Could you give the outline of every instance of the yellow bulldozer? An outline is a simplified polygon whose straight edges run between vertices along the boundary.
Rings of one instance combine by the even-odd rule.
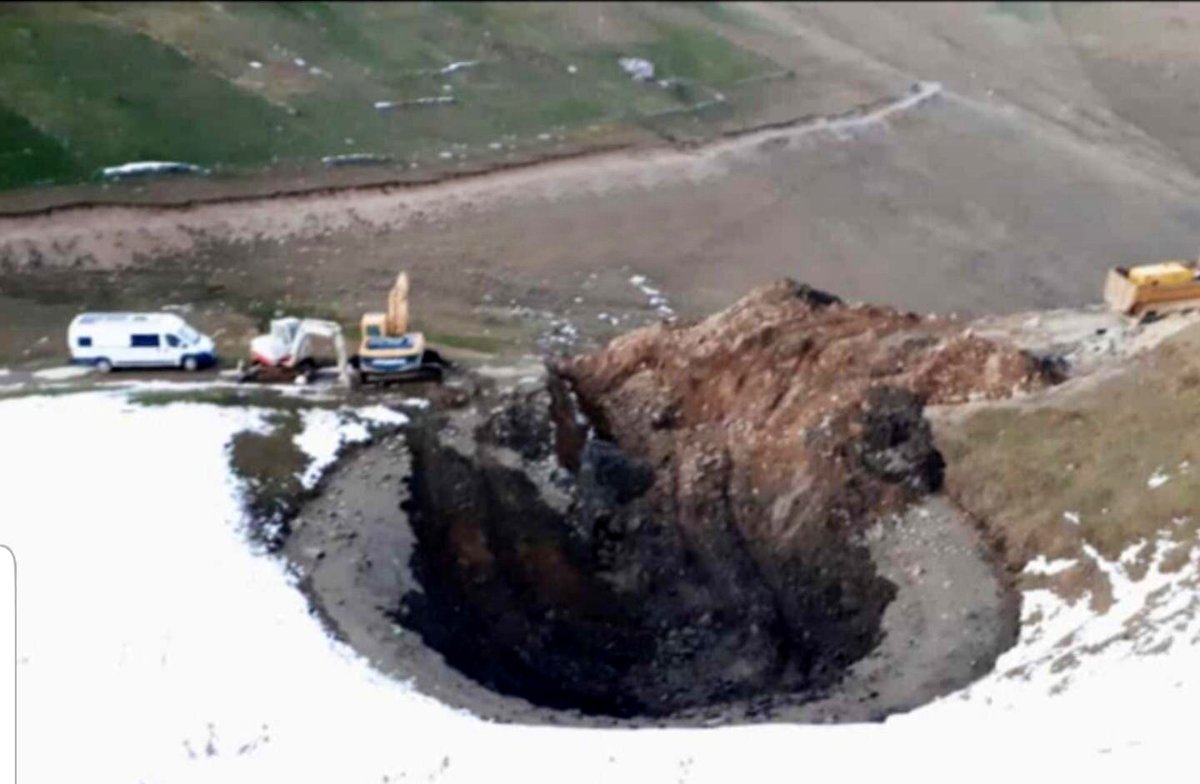
[[[361,382],[382,381],[393,379],[436,380],[441,378],[445,363],[437,352],[427,347],[425,337],[422,333],[409,330],[408,305],[409,282],[406,272],[400,272],[387,297],[387,311],[382,313],[376,312],[364,314],[361,319],[361,338],[358,352],[349,361]]]
[[[1200,269],[1197,262],[1167,261],[1127,268],[1117,267],[1110,270],[1106,279],[1104,295],[1107,303],[1115,311],[1138,318],[1148,318],[1171,312],[1200,308]]]

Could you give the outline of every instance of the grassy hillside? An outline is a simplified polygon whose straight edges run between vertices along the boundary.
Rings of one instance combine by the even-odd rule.
[[[946,481],[949,493],[1004,543],[1010,560],[1017,570],[1038,552],[1053,558],[1080,559],[1081,567],[1063,573],[1060,588],[1074,591],[1101,577],[1089,559],[1080,557],[1088,543],[1109,559],[1117,559],[1129,546],[1162,538],[1190,544],[1200,526],[1200,447],[1188,434],[1200,401],[1200,328],[1190,327],[1139,358],[1129,372],[1027,405],[986,407],[958,425],[940,425],[938,435],[948,466]],[[1179,568],[1189,546],[1182,546],[1167,563],[1169,568]],[[1145,544],[1137,560],[1144,567],[1143,557],[1154,548]]]
[[[89,180],[100,167],[147,159],[180,160],[227,172],[279,163],[309,165],[330,154],[365,153],[390,156],[401,163],[436,163],[478,152],[484,155],[608,131],[707,101],[718,90],[735,104],[739,81],[779,70],[776,64],[727,40],[702,23],[722,14],[714,6],[485,4],[212,3],[176,4],[29,4],[0,6],[0,187]],[[681,80],[674,88],[632,81],[616,63],[621,56],[642,56],[656,63],[657,77]],[[374,104],[451,96],[455,102],[379,110]],[[445,72],[446,66],[464,61],[477,64]]]

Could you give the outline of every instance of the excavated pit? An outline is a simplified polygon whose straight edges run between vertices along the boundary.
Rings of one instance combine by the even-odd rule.
[[[477,396],[470,404],[423,421],[406,434],[411,461],[410,495],[404,506],[416,540],[410,563],[417,584],[387,611],[456,669],[487,689],[549,709],[620,718],[700,716],[738,705],[802,704],[830,698],[852,669],[881,647],[886,612],[897,596],[898,583],[884,576],[867,534],[940,488],[943,464],[921,410],[926,403],[1004,396],[1045,382],[1045,371],[1033,357],[965,334],[960,324],[845,303],[788,280],[753,293],[727,310],[691,327],[655,326],[619,338],[601,351],[554,364],[541,382]],[[976,678],[1010,641],[998,631],[996,646],[970,660]]]

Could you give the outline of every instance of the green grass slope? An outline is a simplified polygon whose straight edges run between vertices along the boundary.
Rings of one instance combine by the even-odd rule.
[[[712,31],[713,5],[397,3],[210,3],[19,4],[0,6],[0,188],[92,180],[100,168],[137,160],[180,160],[228,173],[277,164],[315,165],[325,156],[359,152],[387,156],[402,164],[436,164],[475,151],[486,154],[643,124],[647,118],[687,110],[721,92],[731,99],[723,111],[735,113],[740,82],[780,70],[778,65]],[[633,82],[616,64],[620,56],[641,56],[655,61],[658,77],[681,81],[675,89]],[[375,102],[402,102],[434,97],[454,98],[452,103],[378,110]],[[446,73],[445,66],[466,60],[478,63]]]

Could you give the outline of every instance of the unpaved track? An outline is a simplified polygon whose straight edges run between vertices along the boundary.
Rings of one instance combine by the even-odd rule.
[[[293,195],[237,199],[184,206],[78,206],[59,208],[41,214],[0,216],[0,257],[12,261],[19,270],[35,258],[59,264],[87,254],[92,265],[106,270],[131,265],[138,257],[177,254],[192,250],[201,234],[216,234],[229,241],[308,239],[342,231],[402,231],[413,218],[450,219],[463,212],[493,209],[496,205],[561,201],[582,195],[620,198],[622,192],[653,189],[675,183],[701,184],[727,175],[736,164],[764,143],[784,139],[791,143],[819,133],[842,139],[920,106],[941,93],[941,84],[915,84],[908,94],[881,100],[832,116],[820,116],[736,135],[690,150],[670,148],[597,154],[425,185],[385,185]]]

